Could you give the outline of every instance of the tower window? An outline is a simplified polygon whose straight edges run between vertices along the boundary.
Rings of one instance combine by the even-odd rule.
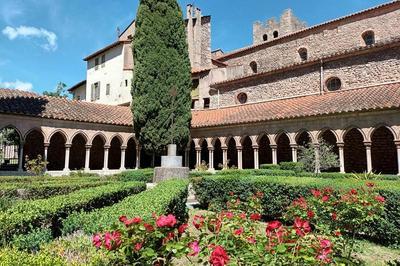
[[[341,81],[340,79],[336,77],[331,77],[333,78],[328,79],[326,83],[326,88],[327,86],[328,91],[336,91],[340,89],[341,89],[342,85]]]
[[[278,31],[274,31],[273,33],[273,37],[276,38],[280,37],[279,36],[279,35]]]
[[[365,43],[365,45],[370,46],[368,45],[373,45],[375,42],[375,35],[373,31],[369,31],[365,32],[362,36],[362,37]]]
[[[246,93],[239,93],[237,97],[237,99],[240,104],[244,104],[247,103],[248,98]]]
[[[306,48],[300,48],[298,52],[300,57],[302,61],[304,61],[308,60],[308,52]]]
[[[210,107],[210,98],[205,98],[203,99],[204,103],[204,109],[209,109]]]
[[[263,41],[268,41],[268,36],[269,35],[265,34],[263,36]]]
[[[258,71],[258,66],[256,62],[254,61],[253,61],[250,63],[250,67],[253,73],[257,73]]]

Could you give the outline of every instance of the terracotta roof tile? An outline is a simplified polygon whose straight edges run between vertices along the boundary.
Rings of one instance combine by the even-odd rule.
[[[391,84],[383,85],[364,88],[325,93],[321,95],[312,95],[294,98],[270,101],[223,108],[197,111],[193,111],[192,126],[194,128],[211,127],[229,125],[260,122],[265,121],[286,119],[351,112],[381,109],[387,109],[400,108],[400,83],[393,83]]]
[[[132,116],[130,107],[117,106],[113,106],[73,100],[62,98],[43,96],[34,93],[8,89],[0,89],[0,113],[15,114],[61,120],[106,124],[126,126],[132,126]]]

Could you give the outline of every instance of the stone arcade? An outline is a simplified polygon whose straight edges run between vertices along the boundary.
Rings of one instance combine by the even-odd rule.
[[[259,168],[260,164],[288,161],[297,161],[299,144],[312,143],[317,146],[320,139],[332,144],[340,159],[340,172],[358,172],[371,171],[388,174],[400,174],[400,26],[400,1],[394,1],[309,28],[289,10],[284,12],[279,22],[272,19],[266,23],[256,22],[253,27],[253,45],[227,53],[220,50],[211,51],[211,16],[202,16],[200,10],[189,5],[187,9],[187,32],[193,79],[193,117],[191,130],[192,140],[184,151],[184,165],[193,168],[204,161],[211,170],[234,165],[240,168]],[[1,165],[1,170],[22,171],[26,154],[31,158],[41,154],[49,161],[48,171],[53,174],[60,174],[77,169],[105,173],[150,166],[151,157],[143,151],[132,133],[132,117],[129,105],[129,82],[131,71],[134,67],[127,44],[134,36],[134,22],[120,35],[119,41],[85,58],[88,64],[87,80],[70,89],[77,99],[70,100],[39,96],[31,93],[4,89],[0,90],[0,128],[15,128],[19,135],[19,143]],[[123,81],[114,79],[123,76]]]

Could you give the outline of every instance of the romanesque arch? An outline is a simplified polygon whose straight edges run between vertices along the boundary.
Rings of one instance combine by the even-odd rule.
[[[228,149],[227,153],[228,165],[230,167],[234,167],[232,166],[238,167],[238,157],[236,143],[235,139],[232,137],[228,139],[227,145]]]
[[[111,139],[109,152],[108,163],[108,168],[112,170],[120,169],[121,165],[121,151],[122,141],[121,137],[117,136],[116,136]]]
[[[205,138],[200,140],[201,154],[201,164],[205,163],[208,167],[209,163],[209,159],[208,144]]]
[[[371,151],[373,172],[377,173],[388,174],[397,174],[398,169],[397,160],[397,150],[394,141],[394,135],[386,126],[382,126],[377,128],[372,132],[371,137]]]
[[[258,139],[259,151],[259,161],[260,165],[265,164],[272,164],[272,150],[270,146],[270,140],[268,136],[269,135],[263,134],[259,140]]]
[[[214,142],[214,168],[218,170],[221,170],[223,167],[223,155],[222,146],[221,142],[219,138],[216,138]]]
[[[0,143],[0,151],[2,154],[0,157],[1,158],[0,165],[0,170],[5,171],[14,171],[18,170],[22,137],[20,133],[16,127],[10,125],[0,129],[0,134],[2,134],[4,138],[2,143]]]
[[[277,136],[276,142],[277,144],[277,161],[278,163],[283,162],[288,162],[292,161],[292,154],[290,144],[290,140],[287,134],[283,132]]]
[[[84,169],[85,165],[86,148],[87,140],[86,136],[82,133],[78,133],[72,138],[71,145],[70,153],[69,168],[71,170],[80,170]]]
[[[242,155],[243,165],[243,169],[253,169],[255,164],[254,163],[254,154],[252,146],[252,141],[249,136],[245,136],[242,140]]]
[[[134,169],[136,166],[136,147],[137,145],[135,140],[132,136],[128,141],[127,143],[126,156],[125,164],[125,168],[130,169]]]
[[[339,159],[339,149],[337,143],[337,138],[333,131],[329,129],[324,129],[319,135],[319,141],[323,141],[327,144],[332,147],[332,151],[338,156]],[[327,172],[338,172],[340,171],[339,167],[335,167],[337,168],[333,168],[325,170]]]
[[[23,150],[23,166],[25,163],[26,158],[32,159],[36,159],[40,154],[44,159],[44,140],[45,138],[42,132],[38,129],[32,129],[26,134],[24,139],[25,139]]]
[[[93,139],[91,143],[90,156],[90,161],[89,165],[91,170],[99,170],[103,169],[104,165],[104,146],[106,142],[106,141],[105,137],[101,134],[97,134]]]
[[[366,151],[364,143],[364,136],[358,128],[351,128],[345,132],[344,137],[344,159],[345,171],[350,173],[353,172],[358,173],[362,173],[367,171],[367,166]]]
[[[61,131],[57,131],[50,136],[48,152],[48,160],[47,158],[48,163],[47,168],[50,171],[60,171],[64,169],[65,165],[65,158],[66,142],[67,138],[65,134]]]

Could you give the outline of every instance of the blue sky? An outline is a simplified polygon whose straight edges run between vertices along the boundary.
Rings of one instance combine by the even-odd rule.
[[[57,83],[61,81],[71,86],[85,78],[85,63],[82,58],[116,40],[116,27],[124,29],[135,16],[139,0],[0,0],[0,87],[16,87],[37,92],[54,89]],[[310,26],[387,2],[383,0],[281,0],[277,1],[267,0],[178,0],[183,8],[189,3],[193,3],[201,8],[204,15],[212,15],[212,49],[220,48],[227,52],[251,44],[252,40],[252,23],[257,20],[264,21],[271,17],[279,17],[283,10],[290,7],[298,17],[306,22]]]

